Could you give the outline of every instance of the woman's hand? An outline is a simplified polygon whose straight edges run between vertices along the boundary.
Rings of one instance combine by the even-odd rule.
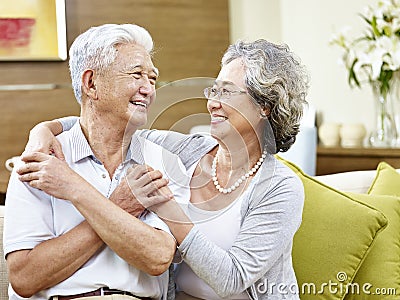
[[[168,201],[174,198],[173,194],[167,185],[169,181],[166,178],[165,179],[160,171],[154,169],[147,165],[134,165],[128,169],[127,173],[124,179],[124,184],[126,184],[129,188],[131,192],[136,199],[144,208],[148,208],[154,205]]]
[[[41,152],[45,154],[52,154],[56,157],[63,160],[65,159],[64,155],[62,151],[62,147],[60,143],[55,136],[55,132],[59,133],[62,132],[62,126],[57,122],[44,122],[35,126],[30,132],[28,142],[25,148],[24,153],[31,152]]]

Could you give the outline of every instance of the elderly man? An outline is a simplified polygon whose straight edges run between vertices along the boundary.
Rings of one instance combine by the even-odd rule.
[[[60,160],[59,164],[66,164],[88,182],[85,187],[81,182],[68,191],[68,199],[56,197],[65,187],[61,184],[50,194],[35,188],[35,177],[29,184],[21,182],[15,172],[11,176],[6,199],[4,246],[9,271],[10,287],[10,299],[16,299],[20,296],[33,299],[59,299],[65,300],[84,297],[115,295],[132,299],[166,299],[168,282],[168,268],[175,252],[176,244],[166,225],[154,213],[146,212],[136,219],[138,205],[134,196],[127,192],[125,174],[134,179],[133,188],[137,199],[141,195],[171,198],[171,192],[161,194],[158,189],[168,185],[161,172],[138,167],[131,172],[129,166],[152,162],[144,161],[135,132],[138,127],[144,125],[147,120],[147,111],[155,96],[155,84],[158,73],[152,62],[150,54],[153,44],[151,37],[147,31],[139,26],[127,24],[122,25],[108,24],[89,29],[75,40],[70,49],[70,70],[75,96],[81,106],[80,118],[71,130],[58,136],[65,155],[65,162]],[[42,153],[34,153],[31,158],[38,164],[55,158]],[[60,172],[52,174],[55,179],[65,177],[73,181],[75,177]],[[177,197],[179,186],[174,191],[174,185],[170,184],[170,189]],[[78,196],[83,189],[86,197]]]

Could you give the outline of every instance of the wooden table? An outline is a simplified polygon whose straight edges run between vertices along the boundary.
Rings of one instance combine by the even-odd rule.
[[[317,151],[317,167],[316,174],[321,175],[342,172],[360,170],[372,170],[376,168],[380,161],[384,161],[396,168],[400,168],[400,148],[353,148],[331,147],[318,146]]]

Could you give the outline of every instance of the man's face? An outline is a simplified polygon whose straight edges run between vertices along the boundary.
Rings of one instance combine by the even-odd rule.
[[[95,76],[94,81],[98,96],[97,113],[104,114],[113,122],[123,122],[125,126],[129,123],[131,126],[138,127],[144,125],[147,121],[147,115],[149,107],[155,99],[155,85],[158,73],[153,64],[150,56],[143,47],[135,44],[126,44],[117,46],[117,56],[114,62],[103,72]]]

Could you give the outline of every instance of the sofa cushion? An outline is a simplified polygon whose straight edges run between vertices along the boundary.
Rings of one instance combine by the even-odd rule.
[[[354,279],[349,293],[346,295],[345,300],[367,299],[393,299],[394,295],[393,290],[388,289],[396,289],[397,293],[400,291],[400,197],[360,194],[350,194],[353,198],[373,206],[383,212],[388,220],[388,226],[377,237],[370,251],[361,266]],[[383,290],[385,294],[378,293]]]
[[[0,299],[8,299],[8,291],[7,293],[8,287],[8,280],[7,269],[4,258],[3,249],[3,234],[4,214],[4,206],[0,205]]]
[[[361,171],[353,171],[323,175],[316,176],[315,178],[323,183],[336,189],[344,192],[363,193],[367,193],[376,174],[376,170],[365,170]]]
[[[293,263],[299,286],[300,297],[307,300],[316,299],[343,299],[346,293],[346,289],[329,290],[328,284],[343,286],[351,283],[379,233],[387,226],[387,220],[383,213],[372,207],[326,185],[305,174],[296,166],[290,162],[284,161],[289,167],[297,173],[303,183],[305,191],[305,199],[302,223],[294,238],[293,251]]]
[[[382,162],[378,165],[375,177],[368,191],[368,194],[375,195],[385,195],[400,196],[400,174],[391,166],[387,162]]]

